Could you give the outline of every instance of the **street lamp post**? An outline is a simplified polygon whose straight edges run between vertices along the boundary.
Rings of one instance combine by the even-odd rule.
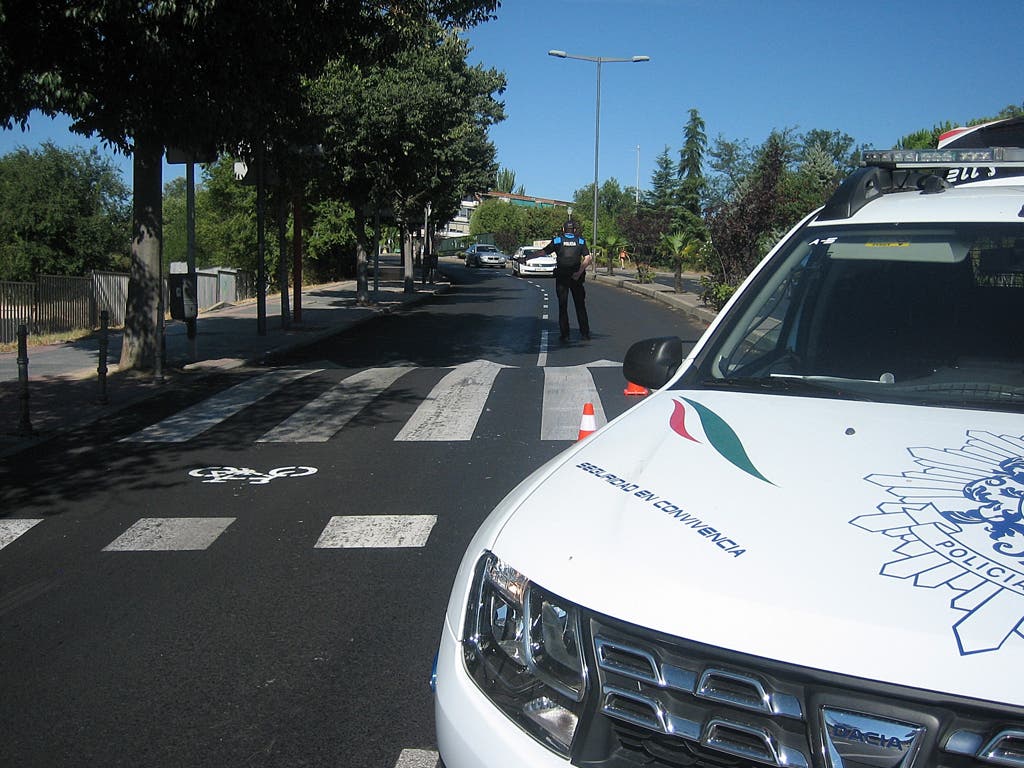
[[[600,122],[601,88],[601,69],[603,63],[633,63],[650,61],[650,57],[642,55],[625,58],[598,57],[569,54],[560,50],[549,50],[548,55],[559,58],[582,60],[596,63],[596,95],[595,130],[593,208],[592,231],[591,235],[594,248],[597,246],[599,158]],[[596,268],[596,255],[595,257],[595,270]]]

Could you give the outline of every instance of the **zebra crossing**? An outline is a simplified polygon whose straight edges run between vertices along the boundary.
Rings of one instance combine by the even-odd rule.
[[[422,400],[393,440],[403,442],[471,441],[499,376],[520,369],[486,360],[476,360],[452,367]],[[324,443],[338,435],[347,425],[411,373],[422,369],[411,364],[364,369],[341,379],[255,440],[260,443]],[[123,443],[184,443],[199,437],[247,408],[258,407],[260,402],[288,385],[329,370],[327,365],[320,367],[274,370],[254,377],[121,439]],[[539,439],[545,441],[576,440],[583,403],[593,403],[598,426],[608,421],[592,370],[617,366],[621,364],[601,359],[588,364],[563,367],[543,367],[543,385]]]
[[[333,516],[327,523],[315,543],[310,545],[315,549],[388,549],[425,547],[437,520],[437,515],[356,515],[352,516]],[[235,517],[164,517],[139,519],[103,548],[102,552],[146,552],[201,551],[209,549],[228,528],[237,521]],[[0,551],[45,521],[44,519],[0,519]]]

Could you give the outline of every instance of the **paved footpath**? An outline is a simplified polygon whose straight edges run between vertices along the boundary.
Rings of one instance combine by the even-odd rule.
[[[20,386],[17,352],[0,353],[0,458],[24,450],[65,430],[95,422],[130,405],[156,395],[182,377],[197,372],[229,369],[258,362],[273,352],[298,347],[339,332],[382,313],[388,313],[448,289],[449,285],[443,276],[436,284],[414,283],[412,292],[406,292],[404,282],[381,280],[376,293],[370,280],[371,303],[363,307],[357,303],[355,280],[303,288],[301,323],[291,323],[289,329],[283,329],[278,295],[267,297],[265,334],[259,334],[257,303],[253,300],[202,313],[197,322],[197,339],[189,341],[184,322],[168,321],[165,327],[165,360],[162,383],[151,373],[118,370],[123,332],[109,332],[105,404],[100,402],[102,390],[99,373],[100,341],[98,333],[77,341],[28,348],[28,431],[25,427],[24,389]]]

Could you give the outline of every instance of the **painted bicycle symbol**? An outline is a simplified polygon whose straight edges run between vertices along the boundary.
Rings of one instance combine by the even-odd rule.
[[[225,466],[211,466],[189,470],[190,476],[202,479],[202,483],[214,483],[243,482],[255,485],[265,485],[276,479],[291,477],[303,477],[317,473],[317,468],[305,466],[287,466],[272,469],[264,473],[250,468]]]

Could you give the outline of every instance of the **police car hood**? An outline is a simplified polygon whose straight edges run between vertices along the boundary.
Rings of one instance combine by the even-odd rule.
[[[652,395],[621,418],[580,443],[548,477],[528,491],[494,538],[493,551],[541,586],[588,609],[647,628],[732,650],[829,671],[1021,705],[1024,689],[1010,670],[1024,669],[1024,529],[1018,508],[1024,495],[1024,472],[1015,470],[1014,459],[1024,455],[1024,417],[999,413],[778,396],[667,390]]]

